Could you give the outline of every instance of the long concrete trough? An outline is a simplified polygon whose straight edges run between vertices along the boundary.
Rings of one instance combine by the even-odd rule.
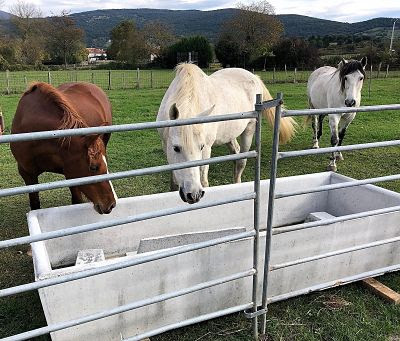
[[[161,250],[253,229],[253,201],[250,200],[138,222],[31,244],[32,249],[36,281],[39,281],[152,254]],[[252,266],[253,238],[247,238],[82,279],[39,289],[39,293],[48,325],[73,319],[144,299],[249,270]],[[400,194],[371,185],[361,186],[276,199],[274,224],[282,233],[273,236],[272,245],[271,266],[400,235],[400,212],[380,214],[293,231],[289,231],[292,227],[305,221],[316,221],[400,205]],[[191,318],[251,302],[252,280],[250,276],[124,313],[52,333],[52,340],[118,340]],[[400,241],[283,268],[270,272],[269,302],[277,301],[356,280],[363,277],[400,269]],[[184,205],[176,192],[119,199],[113,214],[106,216],[98,215],[89,204],[60,207],[32,211],[27,215],[31,235],[84,224]],[[352,181],[352,179],[332,172],[278,178],[276,189],[281,192],[305,189],[323,185]],[[253,191],[253,182],[208,188],[202,201],[212,201]],[[261,228],[265,228],[269,180],[261,182]],[[259,269],[259,303],[261,295],[263,266],[262,261]],[[261,232],[260,260],[265,246],[265,233]],[[99,253],[93,257],[86,256],[91,252]],[[78,253],[85,256],[77,260]]]

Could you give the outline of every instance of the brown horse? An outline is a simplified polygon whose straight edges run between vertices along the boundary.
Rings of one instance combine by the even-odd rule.
[[[12,134],[51,130],[89,127],[106,125],[110,125],[112,121],[111,106],[106,94],[97,86],[87,83],[67,83],[55,88],[49,84],[39,82],[32,85],[20,99],[12,125]],[[39,175],[44,172],[50,172],[62,174],[68,179],[104,174],[108,173],[106,158],[106,147],[111,134],[103,134],[101,135],[76,136],[60,139],[52,139],[11,143],[11,150],[18,164],[18,170],[27,185],[37,184]],[[110,181],[105,181],[99,183],[70,187],[73,204],[83,202],[82,193],[93,203],[95,210],[101,214],[109,214],[115,206],[117,197]],[[30,193],[29,197],[31,210],[40,208],[39,193]]]

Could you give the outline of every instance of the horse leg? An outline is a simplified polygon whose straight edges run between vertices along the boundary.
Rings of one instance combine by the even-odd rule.
[[[338,132],[339,141],[338,145],[341,146],[347,129],[350,124],[355,117],[356,113],[351,113],[349,114],[344,114],[341,119],[339,123],[339,134]],[[339,154],[336,158],[337,162],[339,160],[344,160],[344,159],[341,152],[337,153]]]
[[[249,151],[251,146],[255,129],[255,125],[256,123],[255,121],[251,121],[247,126],[243,133],[241,134],[240,139],[240,151],[241,153]],[[247,160],[247,159],[236,160],[235,179],[235,183],[241,183],[241,177],[244,170],[246,166]]]
[[[82,196],[82,192],[75,186],[73,187],[69,187],[71,194],[71,200],[72,204],[79,204],[84,202]]]
[[[317,139],[319,143],[320,141],[320,139],[322,135],[323,129],[323,121],[325,117],[325,115],[319,115],[318,120],[318,128]]]
[[[26,185],[33,185],[38,184],[38,174],[32,174],[26,171],[19,165],[18,166],[18,170]],[[40,202],[39,195],[38,191],[33,193],[29,193],[30,208],[33,210],[40,209]]]
[[[226,144],[231,154],[238,154],[240,151],[240,146],[236,139],[236,138]],[[234,161],[234,168],[233,175],[234,173],[233,179],[236,184],[238,176],[237,171],[238,173],[237,161]]]
[[[329,123],[331,134],[331,144],[332,148],[337,146],[339,142],[338,131],[338,126],[340,119],[341,115],[339,114],[332,114],[334,115],[329,115]],[[336,158],[338,153],[334,152],[333,152],[330,158],[330,162],[327,168],[328,170],[332,171],[336,171],[337,169],[336,162]]]
[[[314,115],[313,114],[312,120],[313,138],[313,144],[312,148],[319,148],[319,140],[318,136],[319,132],[319,123],[318,116]]]
[[[200,181],[202,186],[205,187],[209,187],[208,177],[209,165],[205,165],[200,167]],[[206,146],[203,148],[202,157],[204,159],[209,159],[211,155],[211,148],[210,146]]]

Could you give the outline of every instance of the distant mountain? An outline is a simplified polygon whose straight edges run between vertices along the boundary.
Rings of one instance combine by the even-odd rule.
[[[121,21],[128,19],[134,20],[139,27],[142,27],[146,21],[158,20],[167,24],[171,27],[177,36],[203,35],[215,42],[224,21],[229,20],[238,10],[230,8],[210,11],[188,10],[144,9],[128,9],[98,10],[71,14],[71,16],[76,22],[86,33],[86,41],[88,46],[99,47],[104,47],[107,43],[111,29]],[[299,15],[290,14],[286,15],[277,15],[284,25],[285,35],[291,37],[295,36],[306,37],[314,35],[335,35],[364,34],[372,36],[387,36],[392,26],[392,19],[388,18],[377,18],[361,22],[353,23],[345,23]],[[10,14],[0,11],[0,27],[12,27],[3,24],[8,20],[1,20],[4,15],[10,17]]]
[[[0,20],[7,20],[11,18],[12,16],[11,14],[0,10]]]

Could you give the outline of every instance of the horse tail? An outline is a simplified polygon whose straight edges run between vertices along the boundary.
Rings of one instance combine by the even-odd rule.
[[[282,144],[289,142],[292,139],[296,132],[297,122],[291,117],[284,117],[280,119],[279,140]],[[264,116],[272,127],[275,119],[275,107],[272,108],[266,109],[262,112]],[[261,79],[259,79],[262,89],[262,97],[263,101],[271,100],[272,98],[269,91]]]

